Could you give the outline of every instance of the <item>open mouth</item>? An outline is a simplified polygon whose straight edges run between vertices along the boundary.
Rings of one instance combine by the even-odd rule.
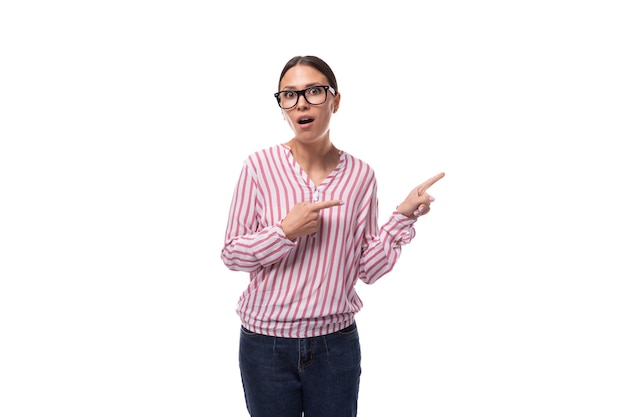
[[[314,119],[309,117],[304,117],[300,119],[298,119],[297,123],[301,125],[306,124],[313,122]]]

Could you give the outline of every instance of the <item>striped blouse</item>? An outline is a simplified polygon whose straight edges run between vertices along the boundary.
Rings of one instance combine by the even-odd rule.
[[[225,265],[231,270],[249,272],[250,282],[238,301],[237,311],[243,326],[253,332],[271,336],[298,338],[324,335],[345,328],[354,321],[354,315],[362,308],[362,302],[354,289],[358,279],[370,284],[392,270],[401,253],[401,246],[410,242],[415,235],[414,220],[395,212],[382,227],[378,228],[377,183],[373,169],[366,163],[341,150],[339,164],[328,177],[317,186],[311,181],[292,155],[287,145],[281,144],[254,153],[245,160],[232,199],[221,257]],[[321,210],[318,232],[290,241],[283,232],[280,223],[294,205],[303,201],[317,202],[334,199],[341,200],[346,204]]]

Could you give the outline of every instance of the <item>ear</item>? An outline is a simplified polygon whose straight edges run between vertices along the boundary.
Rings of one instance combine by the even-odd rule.
[[[333,113],[335,113],[338,111],[340,103],[341,96],[338,92],[334,99],[333,104]]]

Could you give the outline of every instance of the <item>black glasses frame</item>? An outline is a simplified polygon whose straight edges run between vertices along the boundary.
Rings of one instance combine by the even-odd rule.
[[[302,90],[282,90],[273,94],[277,100],[279,106],[283,109],[290,109],[296,106],[299,100],[300,96],[304,97],[306,102],[311,105],[320,105],[325,103],[327,99],[327,95],[329,90],[334,96],[336,93],[333,87],[325,85],[315,85],[317,86],[312,86]],[[323,88],[325,92],[325,97],[323,102],[321,103],[314,104],[308,101],[305,93],[310,90],[315,88]],[[287,107],[282,107],[280,100],[280,94],[285,92],[289,92],[297,94],[296,100],[293,106]]]

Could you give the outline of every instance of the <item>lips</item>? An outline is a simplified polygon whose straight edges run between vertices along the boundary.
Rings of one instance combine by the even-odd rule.
[[[297,121],[298,124],[302,125],[306,124],[311,123],[315,120],[314,119],[310,117],[301,117],[303,118],[299,118]]]

